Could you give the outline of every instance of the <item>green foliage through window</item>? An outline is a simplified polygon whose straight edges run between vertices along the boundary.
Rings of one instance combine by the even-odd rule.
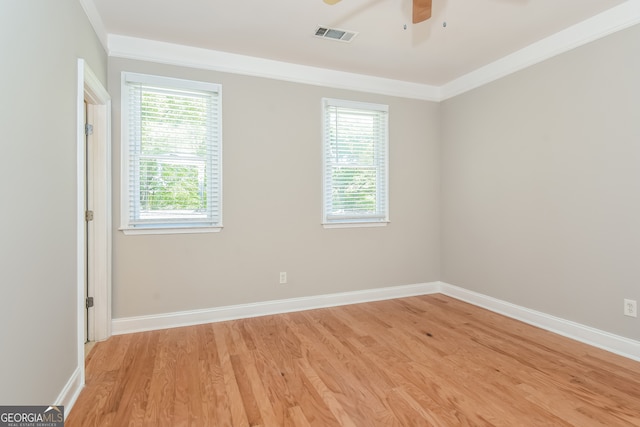
[[[350,221],[386,221],[387,215],[387,159],[387,106],[324,99],[324,147],[325,157],[324,214],[326,223]]]
[[[129,220],[132,225],[162,223],[196,223],[202,225],[215,225],[220,223],[220,110],[218,85],[134,74],[126,74],[131,79],[126,84],[129,94],[127,107],[128,111]]]

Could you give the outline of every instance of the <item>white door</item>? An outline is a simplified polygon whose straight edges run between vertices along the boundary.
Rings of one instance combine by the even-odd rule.
[[[78,59],[78,141],[77,145],[78,163],[77,175],[78,179],[78,252],[77,256],[78,274],[78,351],[79,362],[84,360],[84,343],[88,341],[103,341],[111,336],[111,147],[111,100],[109,94],[95,75],[87,66],[84,60]],[[93,307],[87,309],[87,297],[93,297]],[[85,123],[91,124],[92,132],[86,132]]]
[[[94,279],[92,268],[93,262],[104,262],[104,260],[94,260],[92,250],[93,232],[94,234],[93,221],[94,212],[93,201],[93,194],[94,182],[93,169],[94,153],[92,147],[96,142],[93,136],[93,125],[91,117],[94,109],[89,105],[86,98],[84,104],[85,108],[85,174],[85,191],[84,198],[85,202],[84,253],[84,265],[85,269],[84,280],[84,342],[86,343],[95,340],[93,324],[94,324],[93,313],[93,291],[95,287]]]

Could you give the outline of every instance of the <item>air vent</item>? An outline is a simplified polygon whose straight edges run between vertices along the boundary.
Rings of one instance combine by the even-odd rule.
[[[358,33],[350,31],[320,26],[315,30],[315,36],[321,38],[327,39],[344,42],[351,42]]]

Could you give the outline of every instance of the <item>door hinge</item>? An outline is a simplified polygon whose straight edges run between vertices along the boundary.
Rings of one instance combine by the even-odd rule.
[[[88,123],[86,123],[85,126],[85,135],[88,136],[93,134],[93,125]]]
[[[93,307],[94,305],[94,298],[92,297],[87,297],[86,300],[86,307],[87,309]]]
[[[86,210],[88,211],[85,211],[85,221],[90,222],[88,221],[93,221],[94,217],[94,212],[90,210]]]

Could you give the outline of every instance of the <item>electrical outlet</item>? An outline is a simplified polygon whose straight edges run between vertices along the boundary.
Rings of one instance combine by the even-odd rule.
[[[285,272],[280,272],[280,276],[279,280],[280,284],[286,284],[287,282],[287,273]]]
[[[637,317],[637,305],[636,300],[626,299],[624,299],[624,315],[627,316],[633,317]]]

